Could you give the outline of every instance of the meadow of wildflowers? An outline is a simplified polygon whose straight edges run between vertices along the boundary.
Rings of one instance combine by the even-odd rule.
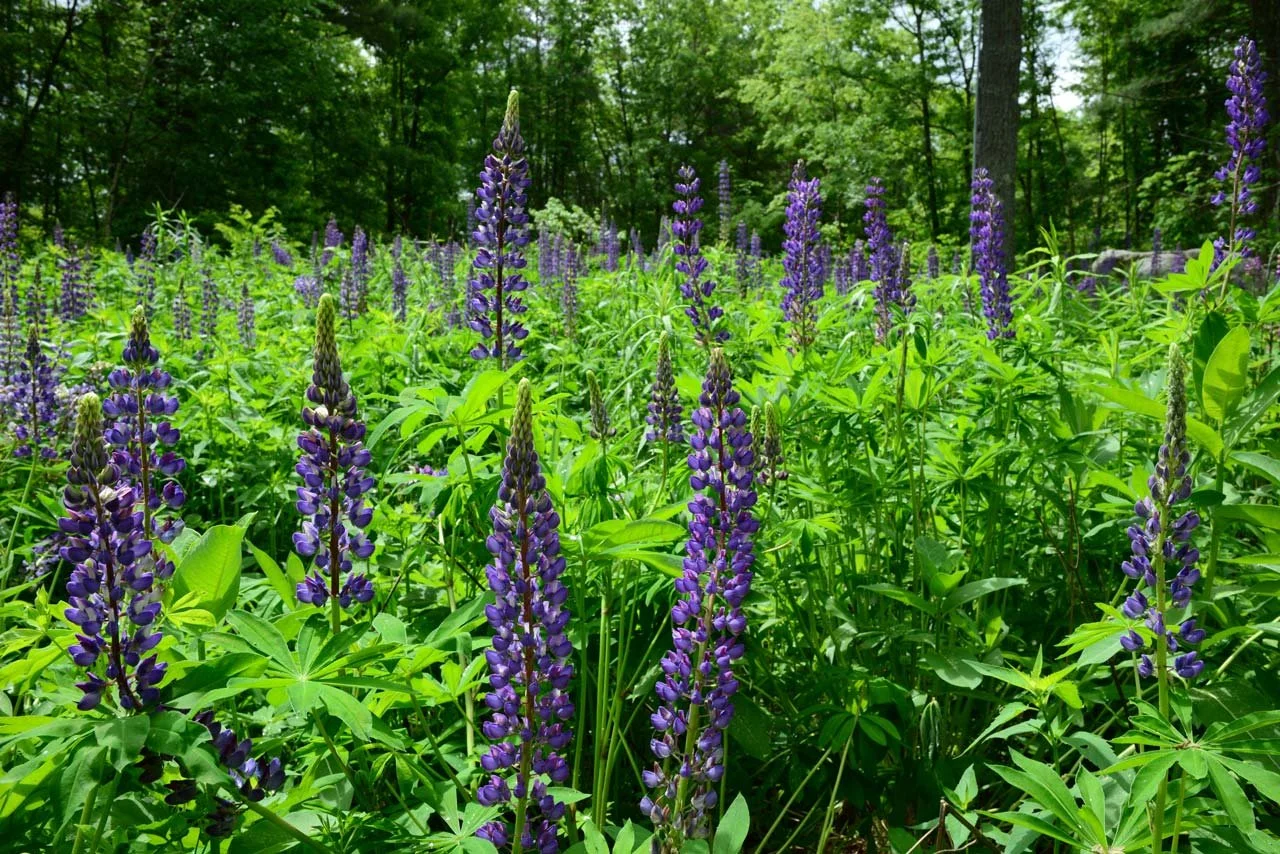
[[[1249,258],[1270,257],[1256,226],[1266,110],[1255,47],[1242,39],[1227,74],[1226,162],[1217,175],[1229,227],[1192,256],[1154,244],[1153,278],[1095,268],[1048,245],[1020,259],[1005,257],[1005,215],[985,168],[974,169],[968,246],[907,245],[884,178],[866,175],[860,221],[825,222],[823,195],[838,192],[801,160],[779,178],[776,235],[735,212],[729,159],[719,161],[713,241],[702,180],[689,165],[671,176],[670,206],[648,255],[637,224],[604,211],[592,230],[530,225],[531,168],[514,91],[477,176],[466,234],[414,238],[329,219],[312,238],[241,218],[210,236],[161,213],[127,252],[90,251],[67,238],[19,241],[20,206],[0,204],[0,411],[8,428],[0,464],[0,851],[200,851],[673,852],[1280,851],[1280,586],[1280,296],[1239,276]]]

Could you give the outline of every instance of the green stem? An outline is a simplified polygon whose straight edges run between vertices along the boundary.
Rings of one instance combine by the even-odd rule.
[[[756,849],[757,854],[768,851],[767,843],[793,803],[813,776],[822,765],[830,754],[833,748],[829,746],[822,754],[784,804],[763,838]]]
[[[95,785],[88,795],[82,808],[78,823],[74,842],[71,854],[82,854],[84,838],[84,830],[89,822],[89,817],[96,802],[101,783]]]
[[[90,845],[90,850],[96,854],[109,817],[111,812],[110,808],[101,809],[101,814],[92,839]],[[117,786],[118,781],[118,777],[111,780],[107,787],[106,800],[108,804],[112,803]]]
[[[15,514],[5,554],[6,560],[3,579],[0,583],[0,589],[7,589],[14,562],[14,543],[18,528],[18,518]],[[31,464],[19,507],[25,507],[30,496],[39,460],[39,450],[33,447]]]
[[[822,854],[826,845],[834,823],[834,810],[839,788],[846,763],[847,754],[852,741],[850,736],[843,747],[835,781],[832,788],[817,848],[818,854]]]
[[[247,808],[278,828],[283,832],[297,840],[306,847],[324,854],[329,854],[330,849],[313,839],[301,830],[282,817],[278,815],[261,803],[247,800],[243,801]]]

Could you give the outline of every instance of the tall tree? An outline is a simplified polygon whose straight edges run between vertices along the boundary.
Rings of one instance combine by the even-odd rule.
[[[1019,111],[1018,99],[1022,17],[1021,0],[982,0],[976,102],[974,117],[974,166],[987,168],[994,182],[994,189],[1004,209],[1006,218],[1005,256],[1012,259],[1016,250],[1015,227],[1015,197]]]

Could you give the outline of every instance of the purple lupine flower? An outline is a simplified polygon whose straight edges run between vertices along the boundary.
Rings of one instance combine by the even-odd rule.
[[[158,367],[159,352],[151,343],[145,308],[139,304],[133,313],[129,336],[122,353],[124,366],[110,372],[107,381],[112,393],[102,405],[105,416],[112,420],[103,435],[112,450],[112,460],[121,476],[133,486],[140,510],[143,538],[171,543],[184,528],[181,518],[171,515],[159,523],[154,516],[163,508],[176,512],[183,504],[187,496],[174,477],[185,469],[185,461],[171,449],[180,438],[180,432],[170,421],[179,406],[177,397],[167,393],[172,381],[171,375]],[[172,576],[174,565],[160,552],[154,555],[154,574],[162,581]]]
[[[1186,441],[1186,417],[1185,364],[1176,344],[1169,351],[1168,394],[1164,441],[1160,448],[1156,468],[1148,481],[1151,496],[1141,499],[1134,508],[1141,522],[1128,528],[1132,555],[1121,567],[1126,576],[1138,582],[1137,588],[1125,601],[1121,611],[1131,619],[1145,618],[1145,624],[1156,637],[1152,645],[1132,628],[1121,638],[1122,647],[1131,652],[1142,652],[1138,667],[1139,675],[1149,678],[1168,665],[1168,656],[1173,655],[1172,670],[1186,680],[1196,677],[1205,666],[1194,651],[1177,654],[1182,644],[1197,644],[1205,638],[1205,631],[1197,627],[1195,618],[1182,619],[1176,631],[1167,627],[1176,610],[1186,618],[1193,587],[1201,575],[1195,565],[1200,553],[1191,543],[1191,535],[1201,519],[1194,509],[1177,516],[1173,507],[1191,496],[1192,480],[1186,469],[1191,457]]]
[[[364,315],[367,311],[368,287],[371,271],[371,265],[369,252],[368,237],[362,228],[357,226],[354,233],[352,243],[350,273],[354,290],[354,310],[357,315]]]
[[[1214,177],[1226,185],[1226,189],[1218,191],[1211,200],[1215,206],[1230,202],[1230,221],[1229,236],[1219,236],[1214,242],[1213,269],[1217,268],[1229,254],[1234,253],[1246,258],[1251,251],[1249,243],[1256,235],[1255,229],[1240,224],[1240,218],[1256,213],[1258,205],[1250,188],[1261,176],[1260,160],[1266,144],[1265,131],[1269,118],[1264,90],[1267,75],[1262,66],[1255,42],[1247,37],[1241,37],[1236,47],[1227,80],[1227,87],[1231,94],[1225,103],[1229,121],[1226,127],[1226,135],[1231,151],[1228,161],[1216,171]]]
[[[339,289],[339,297],[340,313],[343,319],[349,322],[359,316],[359,292],[353,268],[348,266],[342,271]]]
[[[162,608],[155,585],[156,565],[152,541],[145,536],[137,489],[124,478],[117,464],[109,458],[103,434],[102,406],[96,394],[88,393],[79,398],[63,502],[67,515],[59,519],[59,528],[67,537],[60,556],[74,566],[66,586],[69,598],[66,618],[78,627],[76,643],[67,649],[76,664],[86,669],[86,680],[76,684],[84,693],[77,706],[86,711],[97,707],[110,689],[117,690],[117,701],[124,710],[137,711],[155,703],[160,696],[157,687],[167,668],[152,652],[161,640],[160,632],[151,630]]]
[[[1162,230],[1158,227],[1154,227],[1152,235],[1152,249],[1150,265],[1150,270],[1153,277],[1159,277],[1162,263]]]
[[[564,757],[572,736],[566,724],[575,714],[569,688],[573,674],[572,647],[565,631],[571,615],[565,604],[569,594],[561,579],[565,566],[558,533],[559,519],[548,494],[533,441],[531,396],[528,379],[520,380],[497,503],[489,512],[494,531],[485,543],[492,556],[485,574],[496,601],[484,609],[495,638],[486,655],[493,690],[483,699],[491,714],[481,730],[492,743],[480,762],[490,778],[476,793],[481,806],[512,805],[515,831],[507,819],[492,820],[476,833],[503,850],[508,844],[549,854],[559,851],[556,826],[566,807],[549,793],[547,785],[565,785],[571,771]]]
[[[1186,254],[1180,244],[1177,244],[1172,254],[1169,267],[1169,273],[1181,273],[1185,272],[1186,262]]]
[[[719,244],[726,247],[729,242],[732,216],[731,199],[731,188],[730,169],[727,160],[721,160],[718,169],[718,205],[717,210],[719,222]]]
[[[616,222],[610,220],[607,232],[607,240],[604,269],[608,272],[615,272],[619,269],[621,256],[621,240]]]
[[[209,266],[203,266],[201,273],[201,301],[199,323],[199,333],[201,340],[201,347],[197,358],[204,358],[212,353],[216,345],[217,328],[222,299],[215,279]]]
[[[814,256],[817,267],[817,274],[815,279],[823,288],[830,280],[833,272],[832,255],[832,250],[830,244],[819,242],[814,251]]]
[[[870,276],[868,260],[866,253],[865,244],[862,239],[856,240],[849,256],[851,283],[856,283],[868,280]]]
[[[654,379],[646,420],[650,427],[645,436],[646,441],[680,443],[684,441],[682,418],[682,407],[674,378],[667,334],[663,333],[660,337]]]
[[[562,266],[560,302],[564,333],[569,340],[575,340],[579,307],[577,281],[579,266],[576,253],[572,244],[567,242],[567,253],[566,260]]]
[[[242,346],[250,351],[256,347],[256,319],[255,304],[246,279],[242,284],[240,300],[237,306],[237,326]]]
[[[612,425],[599,383],[595,373],[589,370],[587,374],[589,410],[589,435],[607,447],[607,441],[617,435],[617,430]]]
[[[458,306],[456,264],[461,247],[453,242],[443,245],[437,245],[433,258],[435,271],[440,284],[440,299],[443,306],[445,323],[450,329],[461,323],[461,315]]]
[[[851,256],[846,256],[841,258],[835,263],[833,271],[833,279],[835,291],[839,296],[847,295],[851,288],[852,282],[851,278],[852,272],[852,265]]]
[[[633,227],[629,230],[628,240],[629,266],[643,271],[647,269],[645,261],[645,254],[640,233],[637,228]]]
[[[321,279],[319,273],[314,274],[305,274],[297,276],[294,281],[294,290],[302,299],[304,307],[310,310],[317,306],[322,290]]]
[[[21,269],[21,259],[18,243],[19,215],[17,204],[12,193],[6,193],[0,204],[0,287],[6,291],[13,306],[19,303],[19,284]]]
[[[9,287],[4,286],[0,288],[0,415],[7,411],[8,401],[4,398],[22,361],[22,341],[20,309]]]
[[[806,349],[814,342],[817,332],[817,302],[823,297],[823,273],[818,244],[820,237],[818,226],[821,210],[820,179],[807,179],[803,161],[796,161],[789,188],[783,244],[784,253],[782,286],[785,292],[782,302],[784,317],[792,326],[792,337],[801,349]]]
[[[953,254],[951,269],[951,273],[954,275],[959,275],[963,269],[964,260],[962,251],[958,248]]]
[[[759,409],[753,409],[751,425],[751,433],[754,445],[758,448],[754,469],[757,480],[763,486],[768,486],[788,479],[789,473],[785,466],[785,457],[782,442],[782,436],[775,407],[772,401],[766,401],[761,424]]]
[[[64,323],[74,322],[84,316],[87,310],[85,287],[83,279],[82,259],[73,245],[65,248],[65,256],[59,262],[61,273],[59,304],[59,314]]]
[[[1092,297],[1096,296],[1097,288],[1097,279],[1092,275],[1087,275],[1081,279],[1077,286],[1077,291],[1088,297]]]
[[[205,727],[212,737],[212,745],[221,763],[228,771],[240,794],[250,801],[259,802],[268,794],[282,787],[285,779],[281,759],[275,758],[265,761],[260,761],[252,757],[252,739],[240,740],[234,731],[216,722],[213,711],[205,710],[195,715],[193,719]]]
[[[277,265],[286,268],[292,268],[294,262],[294,258],[288,249],[277,239],[272,241],[271,248],[274,261]]]
[[[326,268],[334,257],[337,249],[341,246],[344,240],[344,235],[339,229],[335,218],[331,216],[326,226],[324,236],[324,245],[319,264],[320,268]]]
[[[642,776],[651,792],[640,805],[655,827],[655,851],[680,852],[686,839],[707,836],[709,814],[717,803],[716,785],[724,769],[723,735],[734,713],[732,698],[739,686],[732,669],[745,650],[741,636],[747,625],[742,606],[750,588],[754,558],[751,537],[759,527],[751,511],[754,505],[752,440],[722,349],[713,347],[699,406],[691,417],[697,431],[691,436],[690,483],[696,494],[689,504],[690,522],[683,576],[675,583],[678,599],[672,610],[672,648],[660,663],[663,673],[655,688],[661,705],[650,718],[657,734],[650,744],[659,762]]]
[[[671,225],[677,273],[684,277],[679,287],[688,304],[685,311],[693,326],[696,341],[703,346],[710,346],[713,342],[728,340],[728,332],[714,330],[723,312],[719,306],[708,304],[717,284],[710,277],[702,278],[709,264],[699,250],[699,234],[703,226],[698,214],[704,202],[699,195],[700,182],[692,167],[686,165],[679,168],[675,188],[678,198],[672,205],[675,215]]]
[[[13,433],[15,440],[14,456],[21,458],[36,456],[43,459],[55,459],[57,429],[62,415],[59,394],[63,369],[49,358],[40,339],[41,325],[35,321],[28,325],[27,342],[15,365],[10,384],[5,395],[6,409],[14,416]]]
[[[176,336],[181,340],[189,340],[192,335],[192,313],[186,297],[184,279],[180,276],[172,305],[173,325]]]
[[[299,600],[319,607],[332,597],[333,630],[337,633],[340,607],[347,608],[354,602],[369,602],[374,594],[373,584],[363,575],[351,572],[353,559],[365,560],[373,554],[374,544],[362,533],[372,520],[373,509],[365,506],[363,496],[374,487],[374,479],[365,472],[372,456],[362,443],[367,426],[358,418],[356,398],[342,372],[335,331],[336,302],[330,293],[321,296],[317,314],[313,377],[305,395],[310,403],[302,409],[302,420],[309,426],[297,439],[302,453],[295,469],[305,482],[297,490],[296,510],[304,517],[300,531],[293,535],[295,550],[304,558],[314,557],[317,570],[296,586]]]
[[[927,277],[930,281],[934,281],[938,279],[940,274],[940,261],[936,245],[931,244],[928,251],[926,259],[926,273]]]
[[[873,292],[876,302],[877,325],[876,330],[876,341],[885,341],[892,326],[894,309],[898,309],[905,313],[909,312],[914,303],[901,278],[901,259],[886,218],[883,185],[879,177],[873,177],[866,190],[864,222],[869,252],[868,276],[875,284]]]
[[[407,320],[407,303],[408,281],[403,264],[403,252],[402,237],[397,235],[392,246],[393,267],[391,276],[393,313],[398,321],[402,323]]]
[[[529,242],[527,204],[527,193],[530,182],[528,162],[524,156],[524,141],[520,133],[517,91],[511,90],[502,127],[493,142],[493,152],[487,155],[477,191],[476,229],[473,236],[478,248],[473,264],[475,275],[470,281],[469,315],[471,328],[481,333],[482,340],[470,353],[477,360],[494,358],[502,369],[524,357],[519,343],[529,334],[518,318],[527,310],[517,294],[528,286],[520,271],[526,264],[523,249]],[[491,338],[495,341],[492,345],[485,343]]]
[[[1006,269],[1003,245],[1004,219],[1002,205],[994,191],[994,183],[985,168],[975,169],[972,185],[972,207],[970,216],[971,226],[970,231],[973,266],[979,275],[983,312],[988,321],[988,339],[1013,338],[1015,333],[1012,327],[1012,303]]]

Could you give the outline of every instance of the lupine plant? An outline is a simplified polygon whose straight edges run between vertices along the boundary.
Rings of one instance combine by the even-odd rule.
[[[660,705],[651,718],[656,734],[651,746],[658,763],[643,775],[649,791],[640,807],[654,824],[655,850],[667,854],[681,851],[685,840],[706,836],[718,798],[717,785],[724,771],[724,735],[734,714],[733,697],[739,686],[733,667],[743,654],[746,619],[742,606],[752,583],[754,556],[751,536],[758,530],[754,507],[752,438],[722,349],[712,348],[698,408],[691,416],[696,429],[690,440],[690,484],[695,494],[690,503],[689,539],[682,577],[676,582],[677,602],[672,609],[672,649],[664,656],[656,691]]]
[[[693,327],[695,340],[704,347],[727,340],[729,332],[717,329],[717,321],[723,316],[723,308],[710,303],[717,283],[709,276],[704,276],[708,269],[708,262],[701,252],[699,238],[703,225],[698,214],[704,202],[699,194],[700,182],[691,166],[680,166],[675,187],[677,198],[673,205],[675,216],[670,225],[675,257],[675,268],[680,280],[680,290],[688,304],[685,311]]]
[[[1256,236],[1256,230],[1242,223],[1241,219],[1256,213],[1258,205],[1251,188],[1261,177],[1260,159],[1266,144],[1265,132],[1269,117],[1264,89],[1267,78],[1255,42],[1247,37],[1241,37],[1236,47],[1227,80],[1227,87],[1231,94],[1226,103],[1228,119],[1226,134],[1231,153],[1228,160],[1215,174],[1215,178],[1226,185],[1214,195],[1212,202],[1216,205],[1230,204],[1228,234],[1214,239],[1214,268],[1233,253],[1245,258],[1250,251],[1250,243]]]
[[[784,290],[782,306],[784,316],[791,325],[791,335],[798,347],[805,351],[813,344],[817,333],[817,302],[822,298],[824,274],[818,246],[820,236],[818,226],[821,210],[820,179],[806,177],[803,161],[798,161],[794,167],[789,189],[786,213],[782,286]]]
[[[1004,253],[1004,214],[1002,205],[994,191],[994,183],[986,169],[981,167],[975,170],[972,183],[972,203],[970,217],[970,233],[973,268],[978,274],[983,311],[988,323],[987,336],[993,340],[1014,337],[1015,333],[1012,327],[1012,302]]]

